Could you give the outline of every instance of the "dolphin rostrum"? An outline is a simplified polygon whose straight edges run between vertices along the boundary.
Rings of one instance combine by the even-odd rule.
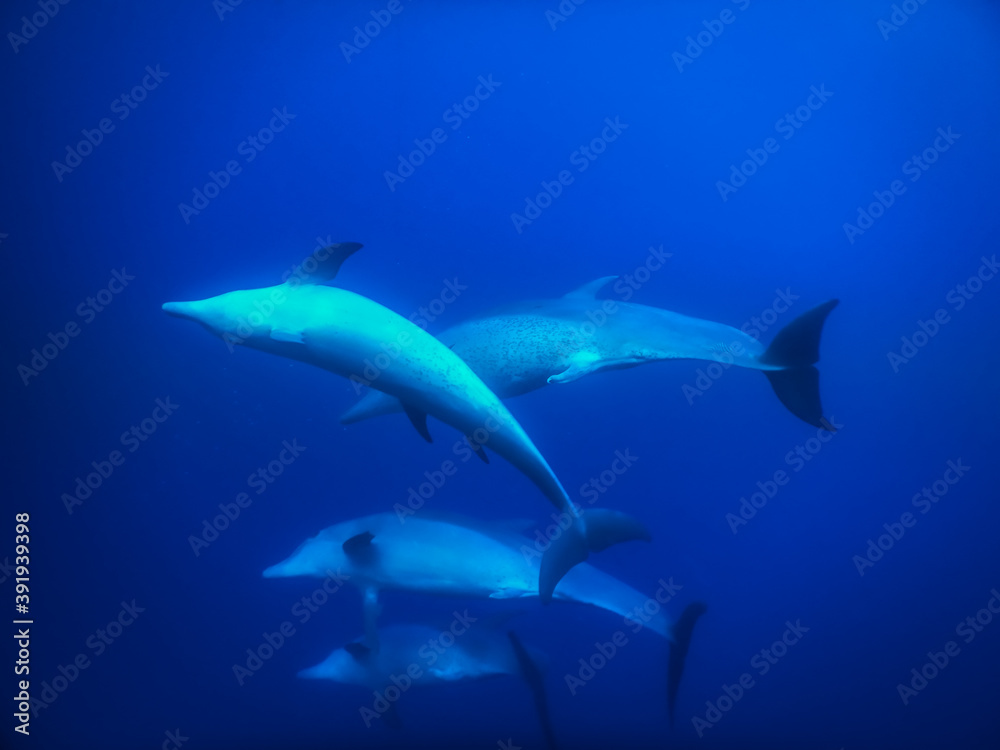
[[[426,511],[404,519],[392,513],[376,514],[336,524],[300,544],[290,557],[266,569],[263,574],[267,578],[302,576],[323,578],[335,571],[361,589],[364,598],[365,627],[369,642],[377,642],[378,592],[394,590],[466,598],[512,599],[535,596],[540,554],[536,542],[521,533],[531,522],[486,523]],[[671,642],[668,700],[672,712],[694,622],[706,609],[699,603],[690,605],[676,622],[671,619],[662,606],[674,596],[676,587],[650,598],[585,562],[570,570],[554,589],[553,599],[588,604],[622,615],[635,633],[644,626]]]
[[[239,344],[311,364],[351,379],[359,380],[398,399],[420,433],[429,439],[425,422],[428,413],[459,430],[482,458],[486,443],[528,477],[557,508],[573,519],[570,528],[544,555],[537,584],[543,601],[548,601],[557,581],[574,565],[586,559],[589,553],[623,541],[648,538],[648,533],[637,521],[622,513],[604,509],[589,510],[584,518],[540,453],[510,412],[458,355],[414,323],[371,300],[351,292],[322,284],[334,279],[342,263],[362,246],[357,243],[338,243],[317,251],[301,265],[308,273],[286,274],[285,283],[267,288],[237,291],[198,301],[164,303],[163,309],[167,314],[196,321],[231,345]],[[360,378],[373,361],[381,369],[368,379]]]
[[[597,299],[596,294],[617,276],[599,278],[557,299],[522,303],[459,324],[440,333],[438,338],[462,358],[496,395],[505,400],[552,383],[568,383],[594,372],[631,367],[646,363],[674,359],[712,360],[763,371],[781,402],[796,416],[810,424],[830,430],[834,428],[824,417],[820,400],[818,371],[814,366],[819,358],[819,343],[823,322],[839,300],[830,300],[802,314],[780,331],[767,348],[752,336],[737,328],[645,305]],[[386,393],[370,392],[342,416],[342,423],[353,423],[370,417],[402,410],[399,402]]]
[[[400,726],[396,705],[404,693],[411,688],[505,676],[518,676],[526,681],[534,694],[536,708],[549,748],[556,748],[549,717],[542,673],[538,665],[541,655],[523,646],[516,634],[510,631],[505,635],[486,623],[478,623],[467,613],[456,613],[451,625],[443,629],[421,624],[399,624],[383,627],[378,647],[372,647],[361,638],[333,651],[324,661],[299,673],[300,678],[321,679],[364,687],[373,691],[372,706],[362,705],[359,710],[367,726],[380,717],[393,729]]]

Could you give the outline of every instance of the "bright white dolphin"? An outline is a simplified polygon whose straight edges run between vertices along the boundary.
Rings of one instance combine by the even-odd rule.
[[[821,409],[818,379],[819,342],[823,323],[838,301],[833,299],[804,313],[779,332],[766,349],[759,340],[737,328],[639,304],[597,299],[595,295],[617,276],[595,280],[558,299],[522,303],[459,324],[440,333],[438,338],[460,356],[497,396],[505,400],[552,383],[568,383],[595,372],[633,367],[645,363],[677,359],[702,359],[763,371],[779,399],[793,414],[812,425],[832,430]],[[342,416],[341,421],[347,423],[401,410],[401,404],[386,393],[370,392]]]
[[[465,681],[481,680],[499,676],[519,676],[527,682],[534,695],[537,712],[549,747],[556,748],[550,722],[542,674],[538,664],[542,656],[525,648],[513,631],[504,635],[489,624],[456,612],[457,618],[448,629],[418,624],[398,624],[382,628],[379,646],[374,648],[360,639],[335,650],[322,662],[299,673],[301,678],[330,680],[338,683],[361,686],[373,690],[372,706],[363,705],[360,709],[361,719],[370,727],[373,721],[381,718],[394,729],[400,726],[396,701],[389,701],[384,696],[393,684],[402,698],[401,682],[407,689]]]
[[[398,399],[421,434],[429,439],[425,418],[430,414],[459,430],[482,458],[487,444],[527,476],[558,509],[573,518],[573,525],[543,557],[538,584],[543,601],[548,601],[556,583],[572,566],[586,559],[589,553],[623,541],[648,538],[648,534],[638,522],[624,514],[604,509],[589,511],[584,519],[535,445],[503,404],[456,354],[418,326],[378,303],[348,291],[321,284],[334,278],[344,260],[362,247],[357,243],[339,243],[319,250],[302,265],[311,273],[291,275],[283,284],[267,288],[236,291],[199,301],[164,303],[163,310],[171,315],[196,321],[231,344],[239,344],[311,364],[345,377],[360,380]],[[361,377],[370,362],[386,363],[371,381]]]
[[[330,526],[304,542],[285,560],[266,569],[263,574],[267,578],[302,576],[321,578],[341,574],[363,591],[365,606],[365,621],[369,642],[376,642],[379,591],[395,590],[465,598],[511,599],[536,596],[541,543],[522,535],[532,524],[523,521],[495,524],[425,512],[401,520],[393,513],[375,514]],[[668,699],[672,711],[694,622],[706,610],[701,603],[691,604],[675,622],[662,606],[676,594],[672,581],[661,586],[653,596],[644,595],[624,583],[584,562],[570,570],[555,588],[553,599],[592,605],[623,616],[635,633],[643,626],[672,642]]]

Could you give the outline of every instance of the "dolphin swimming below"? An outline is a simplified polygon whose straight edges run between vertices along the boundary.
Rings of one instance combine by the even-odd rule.
[[[364,598],[365,628],[369,642],[376,643],[379,592],[392,590],[465,598],[513,599],[536,596],[540,545],[521,533],[531,522],[488,523],[425,512],[402,519],[393,513],[382,513],[346,521],[327,528],[304,542],[286,559],[264,570],[263,576],[269,578],[301,576],[325,578],[335,571],[360,589]],[[571,569],[556,585],[553,599],[592,605],[621,615],[634,633],[645,627],[671,642],[668,699],[671,715],[694,622],[706,610],[701,603],[691,604],[677,621],[672,620],[661,605],[674,596],[676,590],[657,592],[655,599],[643,594],[585,562]]]
[[[373,648],[361,638],[333,651],[324,661],[298,673],[301,678],[330,680],[338,683],[361,686],[373,691],[372,704],[359,707],[361,717],[369,728],[373,720],[381,718],[394,729],[400,726],[396,705],[408,689],[465,681],[481,680],[499,676],[518,676],[526,681],[534,694],[536,708],[549,748],[555,748],[554,734],[550,723],[542,673],[537,664],[543,659],[538,652],[525,648],[514,632],[500,633],[488,623],[477,623],[478,618],[456,612],[451,626],[443,628],[419,624],[396,624],[382,628],[379,645]]]
[[[399,400],[419,432],[429,440],[426,423],[428,413],[459,430],[480,456],[485,457],[484,443],[526,475],[558,509],[574,520],[569,530],[546,553],[540,567],[538,586],[543,601],[548,601],[557,581],[574,565],[585,560],[590,553],[627,540],[648,539],[648,533],[637,521],[622,513],[604,509],[589,510],[584,519],[539,451],[510,412],[458,355],[415,324],[374,301],[345,290],[322,285],[334,279],[344,261],[362,246],[357,243],[339,243],[319,250],[301,265],[309,273],[288,275],[284,284],[266,288],[237,291],[198,301],[164,303],[162,307],[170,315],[196,321],[229,344],[238,344],[311,364],[345,377],[361,380]],[[379,363],[379,371],[365,380],[360,377],[372,363]]]
[[[814,366],[819,358],[819,343],[823,322],[839,300],[830,300],[802,314],[780,331],[767,348],[753,337],[737,328],[645,305],[597,299],[595,295],[618,276],[599,278],[557,299],[522,303],[459,324],[440,333],[438,338],[465,361],[496,395],[503,399],[526,393],[546,385],[571,382],[592,373],[665,360],[684,359],[712,360],[764,372],[780,401],[795,415],[809,424],[832,431],[832,425],[825,419],[820,401],[818,372]],[[341,416],[344,424],[402,410],[399,402],[387,394],[372,391]]]

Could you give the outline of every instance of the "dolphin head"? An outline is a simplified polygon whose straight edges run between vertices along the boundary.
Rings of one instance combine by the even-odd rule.
[[[195,321],[217,336],[236,343],[248,343],[257,338],[267,338],[270,333],[269,317],[276,307],[269,297],[270,289],[234,291],[202,300],[192,301],[168,302],[162,305],[163,311],[172,316]]]
[[[366,665],[367,657],[358,651],[364,651],[366,648],[356,643],[345,647],[336,649],[322,662],[312,667],[299,671],[298,677],[306,679],[325,679],[344,684],[367,685],[369,681],[369,669]],[[354,656],[347,650],[352,648],[357,649]]]
[[[304,576],[321,578],[331,576],[341,569],[351,570],[351,562],[343,547],[343,543],[351,535],[340,527],[345,526],[341,524],[321,531],[316,537],[310,538],[300,544],[296,550],[286,559],[264,570],[263,577],[270,578]]]

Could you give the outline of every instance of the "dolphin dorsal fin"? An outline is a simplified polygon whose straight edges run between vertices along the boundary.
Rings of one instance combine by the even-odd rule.
[[[348,556],[356,556],[362,554],[371,550],[371,542],[374,537],[370,532],[366,531],[349,538],[342,543],[342,548]]]
[[[619,278],[619,276],[607,276],[596,279],[585,284],[564,295],[565,298],[573,299],[576,298],[588,300],[592,300],[601,289],[613,281]]]
[[[367,646],[359,642],[351,642],[344,645],[344,650],[357,661],[364,661],[371,655],[371,649]]]
[[[362,243],[348,242],[331,244],[317,251],[310,256],[317,268],[306,273],[299,283],[310,284],[322,284],[333,280],[337,275],[343,262],[355,252],[363,247]]]

